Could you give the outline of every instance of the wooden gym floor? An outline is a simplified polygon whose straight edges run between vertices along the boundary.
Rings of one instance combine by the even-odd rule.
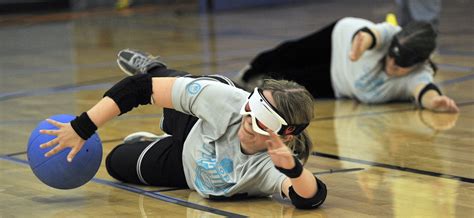
[[[386,13],[395,10],[393,1],[343,0],[339,1],[321,1],[268,8],[260,8],[210,14],[200,14],[195,11],[196,5],[138,7],[124,11],[96,10],[88,12],[11,16],[0,16],[0,217],[32,217],[143,216],[212,217],[216,216],[333,217],[474,217],[474,91],[474,53],[473,2],[460,0],[444,1],[440,30],[439,47],[435,58],[441,70],[435,78],[448,95],[456,100],[461,110],[460,114],[439,114],[415,109],[410,103],[394,103],[383,105],[367,105],[348,100],[321,100],[316,103],[316,117],[310,127],[311,136],[316,145],[307,167],[319,176],[327,185],[329,190],[326,202],[320,209],[311,211],[298,210],[270,198],[264,198],[233,202],[214,202],[201,198],[195,192],[164,187],[143,187],[119,183],[107,175],[103,162],[97,175],[91,182],[77,189],[65,191],[49,188],[37,180],[26,163],[26,143],[30,132],[40,120],[55,114],[79,114],[92,106],[110,86],[125,76],[115,64],[116,53],[122,48],[135,48],[161,55],[172,68],[188,71],[197,75],[219,73],[231,76],[248,62],[260,51],[274,46],[282,41],[307,34],[340,17],[353,16],[382,22]],[[140,108],[109,123],[99,131],[106,154],[128,134],[137,131],[160,132],[158,126],[161,110],[150,106]]]

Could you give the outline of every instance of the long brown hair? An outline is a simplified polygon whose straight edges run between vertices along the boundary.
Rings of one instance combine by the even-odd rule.
[[[261,88],[264,90],[268,90],[272,92],[272,95],[276,105],[275,106],[280,114],[281,114],[286,121],[292,124],[298,124],[309,123],[313,117],[314,107],[312,95],[302,86],[295,82],[286,80],[265,79]],[[306,163],[312,149],[313,144],[306,130],[305,130],[294,137],[294,139],[286,143],[287,145],[299,159]]]

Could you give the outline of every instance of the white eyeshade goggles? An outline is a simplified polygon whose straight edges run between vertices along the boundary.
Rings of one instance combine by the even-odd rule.
[[[303,131],[309,123],[296,125],[288,124],[284,118],[278,112],[274,106],[270,104],[263,94],[263,91],[257,87],[256,87],[253,92],[249,95],[248,99],[242,107],[240,113],[242,115],[250,115],[252,120],[252,129],[256,132],[263,135],[270,135],[265,129],[269,129],[271,130],[279,135],[297,135]]]

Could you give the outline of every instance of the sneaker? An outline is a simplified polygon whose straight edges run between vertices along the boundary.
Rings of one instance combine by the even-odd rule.
[[[239,71],[236,76],[232,78],[232,81],[239,87],[243,89],[248,91],[249,87],[248,86],[248,82],[243,80],[243,78],[246,72],[250,69],[250,65],[247,65]]]
[[[239,87],[249,92],[252,92],[255,87],[260,87],[263,83],[264,79],[268,77],[263,74],[257,74],[250,78],[246,81],[243,80],[244,75],[249,71],[252,70],[251,66],[247,65],[238,72],[236,76],[232,78],[232,82],[233,80],[237,85]]]
[[[157,67],[166,67],[165,63],[159,60],[159,56],[153,56],[145,52],[135,50],[127,49],[123,49],[118,54],[117,63],[121,70],[125,73],[131,76],[138,74],[145,74],[150,69]]]
[[[143,132],[136,132],[129,135],[124,138],[123,142],[126,144],[134,143],[139,142],[152,142],[166,137],[170,135],[166,134],[160,136],[149,132],[145,132],[141,131]]]

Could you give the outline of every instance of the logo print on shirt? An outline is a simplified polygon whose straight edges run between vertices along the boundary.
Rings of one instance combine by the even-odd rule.
[[[198,93],[201,89],[202,88],[200,84],[196,82],[193,82],[189,84],[186,89],[189,94],[194,95]]]
[[[196,186],[196,188],[205,193],[213,194],[218,195],[226,193],[227,190],[233,186],[231,177],[233,170],[233,161],[228,158],[224,158],[218,162],[216,160],[214,151],[210,145],[204,145],[204,151],[201,158],[196,161],[196,177],[194,182]],[[206,152],[213,152],[211,153],[204,153]]]
[[[371,69],[366,66],[363,67],[364,74],[355,81],[355,88],[364,92],[367,94],[373,93],[380,89],[383,84],[384,84],[387,77],[384,73],[373,73]]]

